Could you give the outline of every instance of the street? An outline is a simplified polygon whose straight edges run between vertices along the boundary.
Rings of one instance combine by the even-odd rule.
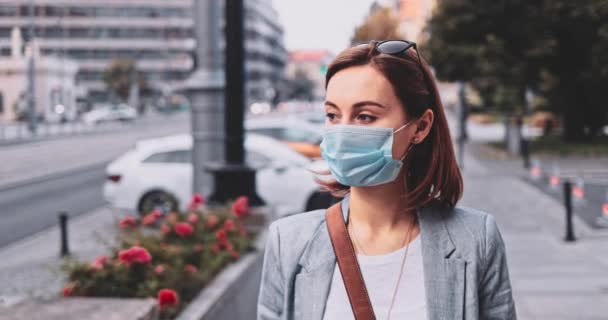
[[[102,188],[105,177],[104,170],[106,164],[132,147],[137,140],[187,132],[189,128],[188,118],[184,115],[175,115],[167,121],[163,118],[152,119],[115,132],[58,138],[53,140],[31,142],[1,147],[0,158],[3,164],[0,168],[0,209],[0,248],[15,241],[43,230],[58,223],[57,215],[61,211],[67,212],[72,217],[90,211],[103,205]]]
[[[104,178],[104,164],[75,171],[52,179],[25,185],[0,192],[0,206],[2,210],[0,214],[2,221],[0,225],[0,248],[22,238],[40,231],[58,222],[57,214],[61,211],[67,211],[70,216],[75,216],[101,206],[104,202],[102,195],[102,186]]]

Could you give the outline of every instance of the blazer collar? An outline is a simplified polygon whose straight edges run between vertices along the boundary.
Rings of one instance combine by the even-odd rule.
[[[420,209],[417,213],[421,231],[420,236],[423,249],[432,250],[446,258],[449,258],[456,248],[445,222],[445,215],[450,214],[438,209],[428,206]],[[336,262],[335,256],[325,221],[324,221],[317,230],[299,261],[301,266],[306,270],[310,271],[327,264]],[[349,214],[349,194],[341,202],[342,213],[346,224],[348,220]]]
[[[451,257],[456,248],[445,221],[445,216],[448,212],[428,206],[420,209],[417,213],[419,218],[421,243],[425,278],[425,288],[427,292],[427,304],[431,318],[442,318],[443,311],[448,310],[451,314],[446,319],[461,313],[458,302],[464,293],[458,286],[464,286],[464,260]],[[303,307],[308,308],[312,319],[322,319],[333,276],[336,260],[325,220],[323,220],[300,259],[299,264],[302,269],[296,280],[298,285],[307,287],[304,292],[313,293],[305,297],[299,297],[307,301],[302,301]],[[349,210],[349,197],[348,195],[341,201],[341,207],[345,222],[348,220]],[[451,302],[452,306],[443,305],[440,309],[436,306],[438,299],[452,298]]]

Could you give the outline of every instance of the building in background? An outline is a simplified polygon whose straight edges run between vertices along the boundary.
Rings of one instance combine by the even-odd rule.
[[[27,47],[24,54],[22,53],[23,43],[20,29],[16,27],[11,31],[10,43],[11,47],[10,56],[0,57],[0,116],[0,122],[10,122],[26,118],[27,111],[27,77],[29,57],[33,54],[35,62],[35,88],[36,116],[40,119],[50,122],[70,121],[75,119],[77,115],[75,93],[76,89],[75,78],[78,67],[76,62],[68,58],[51,56],[41,56],[37,42]]]
[[[277,98],[278,92],[277,88],[284,82],[284,72],[288,58],[288,54],[284,44],[284,31],[282,26],[279,22],[279,17],[277,11],[273,8],[271,0],[244,0],[245,8],[245,36],[247,93],[247,99],[249,103],[260,102],[272,102]]]
[[[114,59],[120,58],[136,60],[136,68],[144,77],[152,95],[165,95],[189,76],[195,65],[194,57],[195,43],[192,13],[193,0],[35,0],[35,32],[42,56],[65,56],[77,61],[80,67],[77,76],[78,98],[93,103],[106,101],[110,98],[103,79],[103,72]],[[260,99],[273,96],[273,85],[281,79],[287,56],[283,43],[283,29],[278,23],[276,11],[272,8],[270,0],[246,1],[246,37],[248,90],[252,99]],[[10,31],[15,26],[23,28],[28,24],[29,1],[17,0],[0,0],[0,56],[10,56]]]
[[[328,66],[335,56],[329,50],[296,50],[289,53],[289,60],[285,71],[286,76],[290,83],[291,98],[298,98],[298,93],[294,93],[293,90],[308,91],[305,87],[309,85],[301,83],[310,81],[312,86],[311,97],[299,97],[311,100],[323,100],[325,95],[325,76]],[[308,95],[306,92],[302,94]]]

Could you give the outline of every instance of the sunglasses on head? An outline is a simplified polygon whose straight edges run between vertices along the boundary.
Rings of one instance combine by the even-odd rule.
[[[415,50],[417,58],[418,65],[423,76],[426,84],[429,89],[429,93],[433,92],[431,89],[428,78],[421,61],[420,55],[415,42],[404,40],[395,40],[373,41],[366,43],[362,43],[356,46],[361,47],[368,46],[371,44],[373,45],[373,49],[382,54],[386,54],[396,56],[400,56],[412,47]],[[423,104],[424,109],[428,108],[434,101],[431,95],[426,96],[415,99],[420,101],[415,101],[417,105]]]

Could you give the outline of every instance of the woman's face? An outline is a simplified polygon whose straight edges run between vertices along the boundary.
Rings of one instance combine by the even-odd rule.
[[[336,124],[391,128],[395,130],[403,126],[410,120],[406,114],[389,81],[378,71],[369,65],[346,68],[336,73],[329,82],[327,88],[325,105],[326,119],[326,126],[331,126]],[[418,123],[413,122],[404,129],[394,134],[393,153],[393,158],[398,159],[402,157],[408,148],[411,142],[417,139],[416,135]]]

